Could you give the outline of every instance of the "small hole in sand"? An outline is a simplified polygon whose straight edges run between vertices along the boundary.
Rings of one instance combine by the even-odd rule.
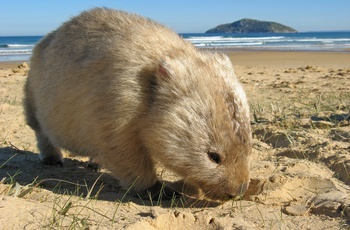
[[[174,214],[175,217],[178,217],[180,213],[179,211],[175,211]]]

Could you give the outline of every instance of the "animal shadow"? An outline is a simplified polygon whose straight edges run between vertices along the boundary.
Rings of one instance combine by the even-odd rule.
[[[130,193],[119,186],[118,181],[107,172],[90,167],[88,163],[79,159],[65,158],[62,166],[50,166],[41,164],[38,154],[30,151],[20,150],[13,146],[0,148],[0,180],[4,183],[13,184],[17,183],[23,186],[29,185],[39,187],[51,191],[56,194],[61,194],[85,197],[95,198],[99,200],[103,200],[115,202],[127,202],[131,201],[140,205],[151,206],[158,205],[157,201],[145,198],[142,199]],[[163,207],[172,207],[174,202],[179,203],[182,207],[187,206],[191,206],[195,203],[204,204],[197,200],[187,203],[182,200],[175,200],[173,199],[160,202]],[[204,201],[205,206],[214,206],[219,205],[216,203],[210,204]]]

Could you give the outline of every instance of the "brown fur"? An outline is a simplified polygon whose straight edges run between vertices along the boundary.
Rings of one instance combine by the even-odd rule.
[[[31,67],[25,89],[25,110],[28,125],[32,127],[37,136],[41,160],[47,164],[60,163],[62,156],[59,148],[65,148],[75,154],[93,157],[114,174],[126,188],[135,182],[134,189],[139,192],[157,183],[154,161],[159,161],[182,176],[187,183],[200,187],[209,198],[223,200],[245,191],[249,182],[249,157],[252,145],[248,106],[245,94],[236,78],[231,64],[228,58],[221,54],[198,50],[167,28],[148,19],[120,11],[97,8],[90,11],[85,12],[65,23],[61,27],[49,34],[35,47],[31,61]],[[215,152],[219,154],[220,162],[215,162],[207,152]]]

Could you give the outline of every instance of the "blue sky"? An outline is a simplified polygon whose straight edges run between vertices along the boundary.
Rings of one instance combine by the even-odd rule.
[[[214,1],[202,0],[178,0],[174,1],[148,0],[59,0],[52,1],[50,0],[24,0],[20,1],[10,0],[2,0],[0,6],[0,36],[21,35],[43,35],[56,28],[63,22],[82,11],[97,6],[102,6],[129,11],[143,15],[158,21],[170,27],[180,33],[184,33],[193,32],[198,33],[203,32],[219,24],[228,23],[244,18],[251,18],[260,20],[275,21],[292,27],[302,32],[307,31],[342,30],[350,30],[350,0],[241,0],[237,1],[233,0],[218,0]]]

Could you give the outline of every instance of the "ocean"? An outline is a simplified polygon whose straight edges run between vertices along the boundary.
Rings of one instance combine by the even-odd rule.
[[[32,49],[33,49],[35,45],[43,36],[11,36],[1,37],[0,35],[0,61],[25,61],[29,60],[30,57],[32,53]]]
[[[306,32],[304,33],[281,34],[275,33],[231,34],[216,34],[194,33],[186,33],[180,34],[184,39],[192,43],[198,48],[235,49],[271,50],[284,50],[307,51],[323,51],[346,52],[350,52],[350,32]],[[32,53],[32,50],[37,42],[43,37],[41,36],[9,36],[7,37],[0,37],[0,61],[28,61]]]
[[[197,47],[210,48],[250,49],[265,50],[284,50],[307,51],[335,51],[350,52],[350,31],[348,32],[317,32],[295,33],[285,34],[287,33],[260,33],[238,34],[180,34],[183,38],[191,42]]]

